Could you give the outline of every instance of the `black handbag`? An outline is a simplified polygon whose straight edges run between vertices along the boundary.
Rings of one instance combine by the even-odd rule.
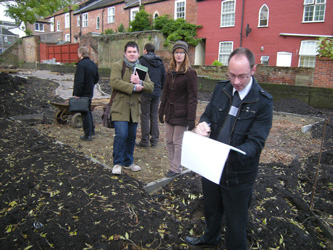
[[[81,97],[77,99],[75,97],[71,97],[70,99],[69,97],[69,112],[88,112],[89,110],[89,97]]]

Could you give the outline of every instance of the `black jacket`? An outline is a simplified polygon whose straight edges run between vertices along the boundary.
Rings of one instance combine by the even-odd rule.
[[[147,93],[143,93],[141,94],[147,97],[156,98],[160,96],[161,91],[163,88],[165,81],[166,74],[165,67],[164,67],[162,59],[150,51],[148,54],[144,55],[141,56],[139,60],[141,65],[142,65],[148,68],[148,72],[150,80],[154,83],[154,89],[152,93],[151,94]]]
[[[99,82],[99,77],[97,65],[91,60],[90,61],[89,57],[84,57],[84,58],[80,60],[77,64],[77,66],[74,81],[73,96],[83,97],[87,97],[92,98],[93,96],[94,85]]]
[[[230,145],[246,152],[245,156],[235,151],[231,150],[223,172],[223,180],[232,185],[254,181],[257,175],[260,155],[272,126],[273,108],[273,103],[272,96],[261,88],[254,78],[251,89],[245,98],[241,102],[239,110],[229,138]],[[221,81],[216,85],[210,101],[200,119],[200,123],[204,121],[211,125],[211,131],[210,138],[217,140],[219,133],[228,114],[231,105],[232,87],[230,81]]]

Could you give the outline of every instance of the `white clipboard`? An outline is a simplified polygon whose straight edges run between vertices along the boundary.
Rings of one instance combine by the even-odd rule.
[[[194,133],[187,130],[184,134],[182,148],[181,161],[181,165],[191,170],[215,183],[219,184],[225,163],[228,157],[230,150],[234,150],[243,154],[246,155],[246,153],[236,148],[226,144],[217,141]]]

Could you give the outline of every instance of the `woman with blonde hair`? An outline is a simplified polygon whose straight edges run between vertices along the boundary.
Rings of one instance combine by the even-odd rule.
[[[181,160],[181,152],[183,136],[186,129],[191,130],[195,127],[195,123],[197,103],[197,75],[195,70],[191,67],[189,59],[187,42],[181,41],[177,41],[174,45],[172,51],[172,58],[169,69],[167,73],[160,106],[159,111],[159,121],[162,123],[166,122],[166,139],[168,155],[170,166],[170,170],[166,173],[165,177],[172,177],[177,175],[182,171]]]

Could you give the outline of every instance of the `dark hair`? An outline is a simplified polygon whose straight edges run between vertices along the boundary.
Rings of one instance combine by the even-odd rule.
[[[228,64],[230,60],[233,56],[238,55],[245,55],[249,62],[251,69],[252,69],[255,64],[255,57],[253,53],[249,49],[242,47],[240,47],[236,49],[230,54],[228,61]]]
[[[126,52],[128,47],[132,47],[137,49],[138,53],[139,51],[139,49],[137,43],[133,41],[128,41],[130,42],[127,42],[124,48],[124,52]]]
[[[155,51],[155,46],[153,44],[149,43],[145,44],[144,48],[147,52],[151,52],[154,53]]]
[[[89,57],[89,51],[87,47],[83,46],[84,47],[80,47],[78,50],[78,51],[82,56],[83,57]]]

